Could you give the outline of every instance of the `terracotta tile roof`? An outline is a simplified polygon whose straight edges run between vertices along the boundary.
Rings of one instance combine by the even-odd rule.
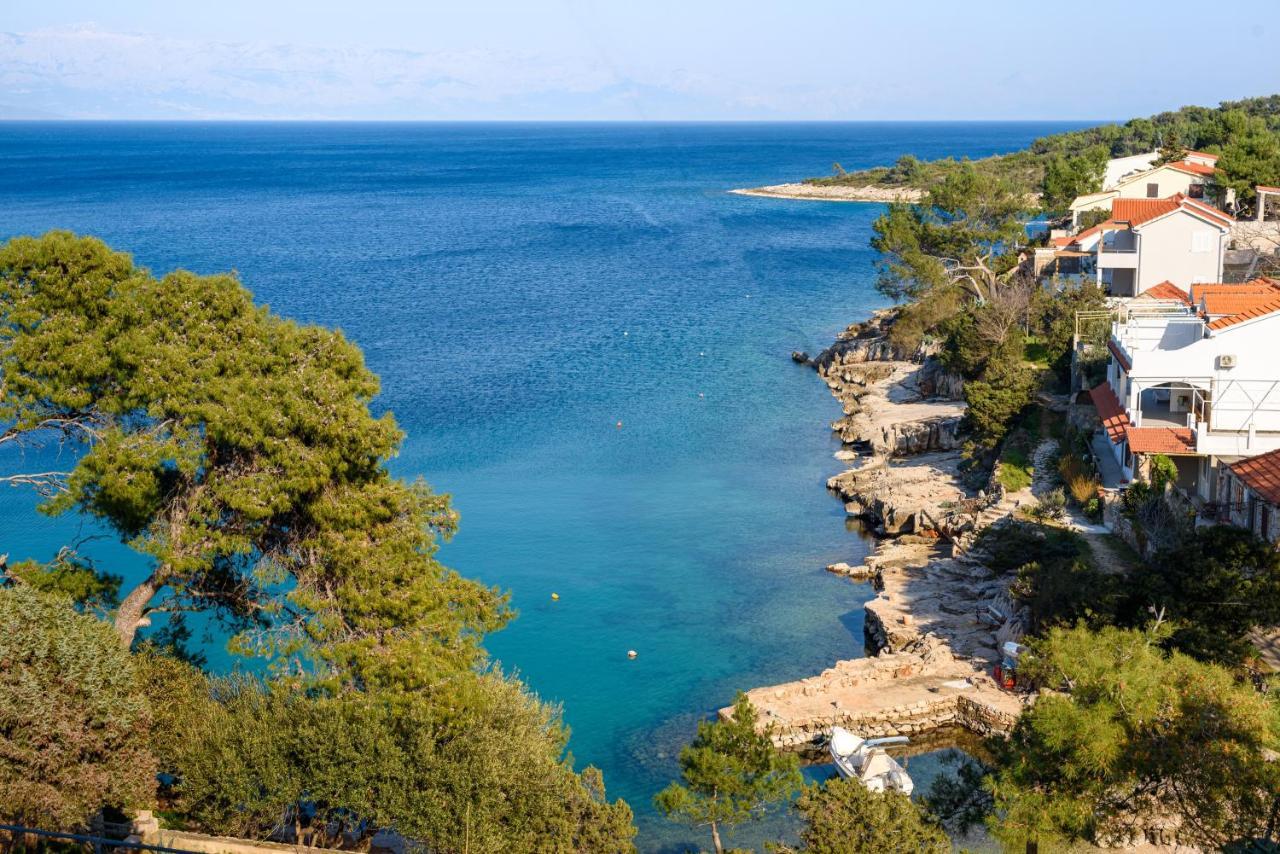
[[[1235,221],[1231,216],[1211,206],[1185,196],[1181,193],[1162,199],[1116,199],[1113,203],[1112,218],[1117,221],[1126,222],[1135,227],[1170,213],[1180,208],[1210,221],[1224,228],[1228,227]]]
[[[1124,369],[1127,372],[1131,370],[1132,366],[1129,360],[1121,349],[1112,341],[1108,341],[1108,349],[1111,354]]]
[[[1076,241],[1076,237],[1072,236],[1067,236],[1063,237],[1051,238],[1052,245],[1060,247],[1068,246]]]
[[[1209,322],[1208,328],[1212,330],[1220,330],[1240,323],[1280,312],[1280,293],[1268,299],[1261,297],[1254,297],[1255,302],[1247,307]]]
[[[1089,391],[1089,395],[1097,410],[1103,426],[1113,444],[1124,438],[1125,432],[1129,425],[1129,420],[1113,390],[1106,381]]]
[[[1183,206],[1191,209],[1222,224],[1226,227],[1230,227],[1236,221],[1233,216],[1206,203],[1196,199],[1185,198],[1183,202]]]
[[[1193,162],[1183,161],[1164,164],[1169,168],[1186,173],[1201,176],[1211,176],[1215,174],[1216,170],[1214,166]]]
[[[1220,294],[1235,295],[1245,295],[1280,294],[1280,282],[1262,276],[1243,283],[1194,283],[1191,287],[1191,293],[1193,300],[1198,301],[1205,296]]]
[[[1184,156],[1195,156],[1216,161],[1221,158],[1219,155],[1213,154],[1206,152],[1191,150],[1187,150]]]
[[[1160,199],[1142,199],[1118,198],[1113,202],[1112,217],[1116,221],[1126,222],[1132,225],[1137,225],[1171,212],[1178,208],[1182,199],[1180,194],[1166,198]]]
[[[1263,185],[1257,185],[1256,190],[1261,192],[1280,193],[1280,187],[1276,187]]]
[[[1168,454],[1183,455],[1195,453],[1195,441],[1191,430],[1185,427],[1181,428],[1160,426],[1156,427],[1128,427],[1124,431],[1132,453],[1145,454]]]
[[[1280,449],[1242,460],[1230,465],[1231,472],[1259,497],[1272,504],[1280,505]]]
[[[1179,301],[1187,305],[1191,305],[1191,300],[1187,293],[1169,281],[1164,281],[1146,290],[1138,296],[1161,300],[1170,300]]]

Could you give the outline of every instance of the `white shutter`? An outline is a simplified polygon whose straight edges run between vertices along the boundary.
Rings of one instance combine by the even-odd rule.
[[[1191,251],[1194,253],[1204,253],[1211,252],[1213,248],[1213,233],[1208,231],[1198,231],[1193,233]]]

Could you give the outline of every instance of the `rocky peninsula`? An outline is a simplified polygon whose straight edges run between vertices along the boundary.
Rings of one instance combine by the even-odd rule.
[[[857,186],[830,184],[804,183],[797,182],[751,188],[733,189],[728,192],[744,195],[802,200],[884,203],[901,202],[919,202],[923,197],[924,191],[911,187]]]
[[[793,358],[813,366],[841,405],[844,415],[831,425],[844,446],[836,456],[851,466],[827,480],[827,488],[844,503],[847,514],[860,518],[879,537],[874,551],[861,565],[833,564],[828,570],[873,582],[878,595],[864,605],[868,657],[840,661],[819,675],[784,684],[753,689],[747,693],[780,747],[804,750],[820,744],[835,724],[868,736],[919,734],[944,727],[962,726],[979,734],[1010,731],[1027,699],[999,688],[992,675],[1003,641],[1021,638],[1026,617],[1008,593],[1012,578],[989,570],[973,544],[977,531],[1007,519],[1033,497],[1030,489],[1007,495],[994,482],[976,491],[961,474],[962,379],[945,371],[927,352],[899,353],[888,336],[895,314],[887,310],[842,332],[834,344],[813,359],[798,353]]]

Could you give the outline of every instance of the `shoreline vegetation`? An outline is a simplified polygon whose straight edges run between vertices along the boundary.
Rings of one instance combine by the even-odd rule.
[[[1260,119],[1273,133],[1280,124],[1280,94],[1225,102],[1214,108],[1190,106],[1119,124],[1107,124],[1038,138],[1026,149],[973,160],[948,158],[925,162],[907,152],[892,165],[847,171],[837,162],[831,175],[810,177],[794,182],[729,191],[738,194],[804,200],[913,203],[943,184],[945,178],[965,166],[981,176],[1004,183],[1051,208],[1086,192],[1091,175],[1107,158],[1128,156],[1147,151],[1186,148],[1219,152],[1224,156],[1217,166],[1227,185],[1235,189],[1238,198],[1248,202],[1254,191],[1246,176],[1255,168],[1260,152],[1247,122]]]
[[[898,304],[848,328],[814,359],[797,351],[792,360],[814,367],[844,410],[831,427],[843,444],[834,457],[850,465],[826,486],[879,537],[873,552],[859,567],[836,562],[827,571],[872,582],[877,595],[864,604],[867,656],[841,661],[816,676],[746,691],[762,730],[780,750],[817,751],[834,725],[873,737],[943,732],[958,726],[985,737],[986,757],[970,759],[920,801],[922,816],[957,837],[982,824],[1006,850],[1097,846],[1271,850],[1280,834],[1280,700],[1249,645],[1249,631],[1280,622],[1280,556],[1246,530],[1196,526],[1180,504],[1165,457],[1148,480],[1105,488],[1091,442],[1098,415],[1072,393],[1093,384],[1106,362],[1076,357],[1079,313],[1107,308],[1099,287],[1045,287],[1026,264],[1027,222],[1036,214],[1061,215],[1075,196],[1098,190],[1107,159],[1159,148],[1161,158],[1175,159],[1191,149],[1218,153],[1219,182],[1249,203],[1251,186],[1280,183],[1280,95],[1173,113],[1043,138],[1024,151],[980,160],[922,162],[906,154],[893,166],[851,173],[740,192],[745,195],[893,202],[873,226],[880,290]],[[1204,759],[1209,755],[1233,755],[1229,768]],[[1016,662],[1016,683],[995,669]],[[719,710],[721,722],[735,718],[733,707]]]

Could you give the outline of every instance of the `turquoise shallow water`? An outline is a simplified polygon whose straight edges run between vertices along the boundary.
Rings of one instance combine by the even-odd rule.
[[[841,327],[880,306],[867,242],[878,205],[791,202],[729,195],[725,190],[825,172],[835,159],[851,170],[900,156],[983,155],[1016,148],[1063,125],[998,124],[654,125],[220,125],[0,123],[0,237],[61,227],[98,235],[160,272],[182,265],[205,273],[235,268],[261,301],[292,317],[341,327],[363,347],[409,440],[393,468],[453,493],[463,528],[442,554],[459,571],[509,589],[521,616],[487,643],[493,654],[547,699],[563,703],[576,759],[603,767],[610,793],[634,804],[645,850],[676,849],[697,837],[655,819],[649,799],[675,772],[672,758],[698,718],[731,701],[735,690],[805,676],[862,650],[862,602],[870,592],[822,571],[833,560],[857,561],[867,546],[821,483],[838,469],[827,425],[840,412],[814,373],[789,362],[791,349],[821,349]],[[0,492],[0,552],[46,558],[71,537],[95,533],[72,520],[38,520],[24,492]],[[142,568],[120,546],[93,540],[84,547],[111,569],[136,576]],[[214,667],[232,666],[213,635],[207,641]]]

